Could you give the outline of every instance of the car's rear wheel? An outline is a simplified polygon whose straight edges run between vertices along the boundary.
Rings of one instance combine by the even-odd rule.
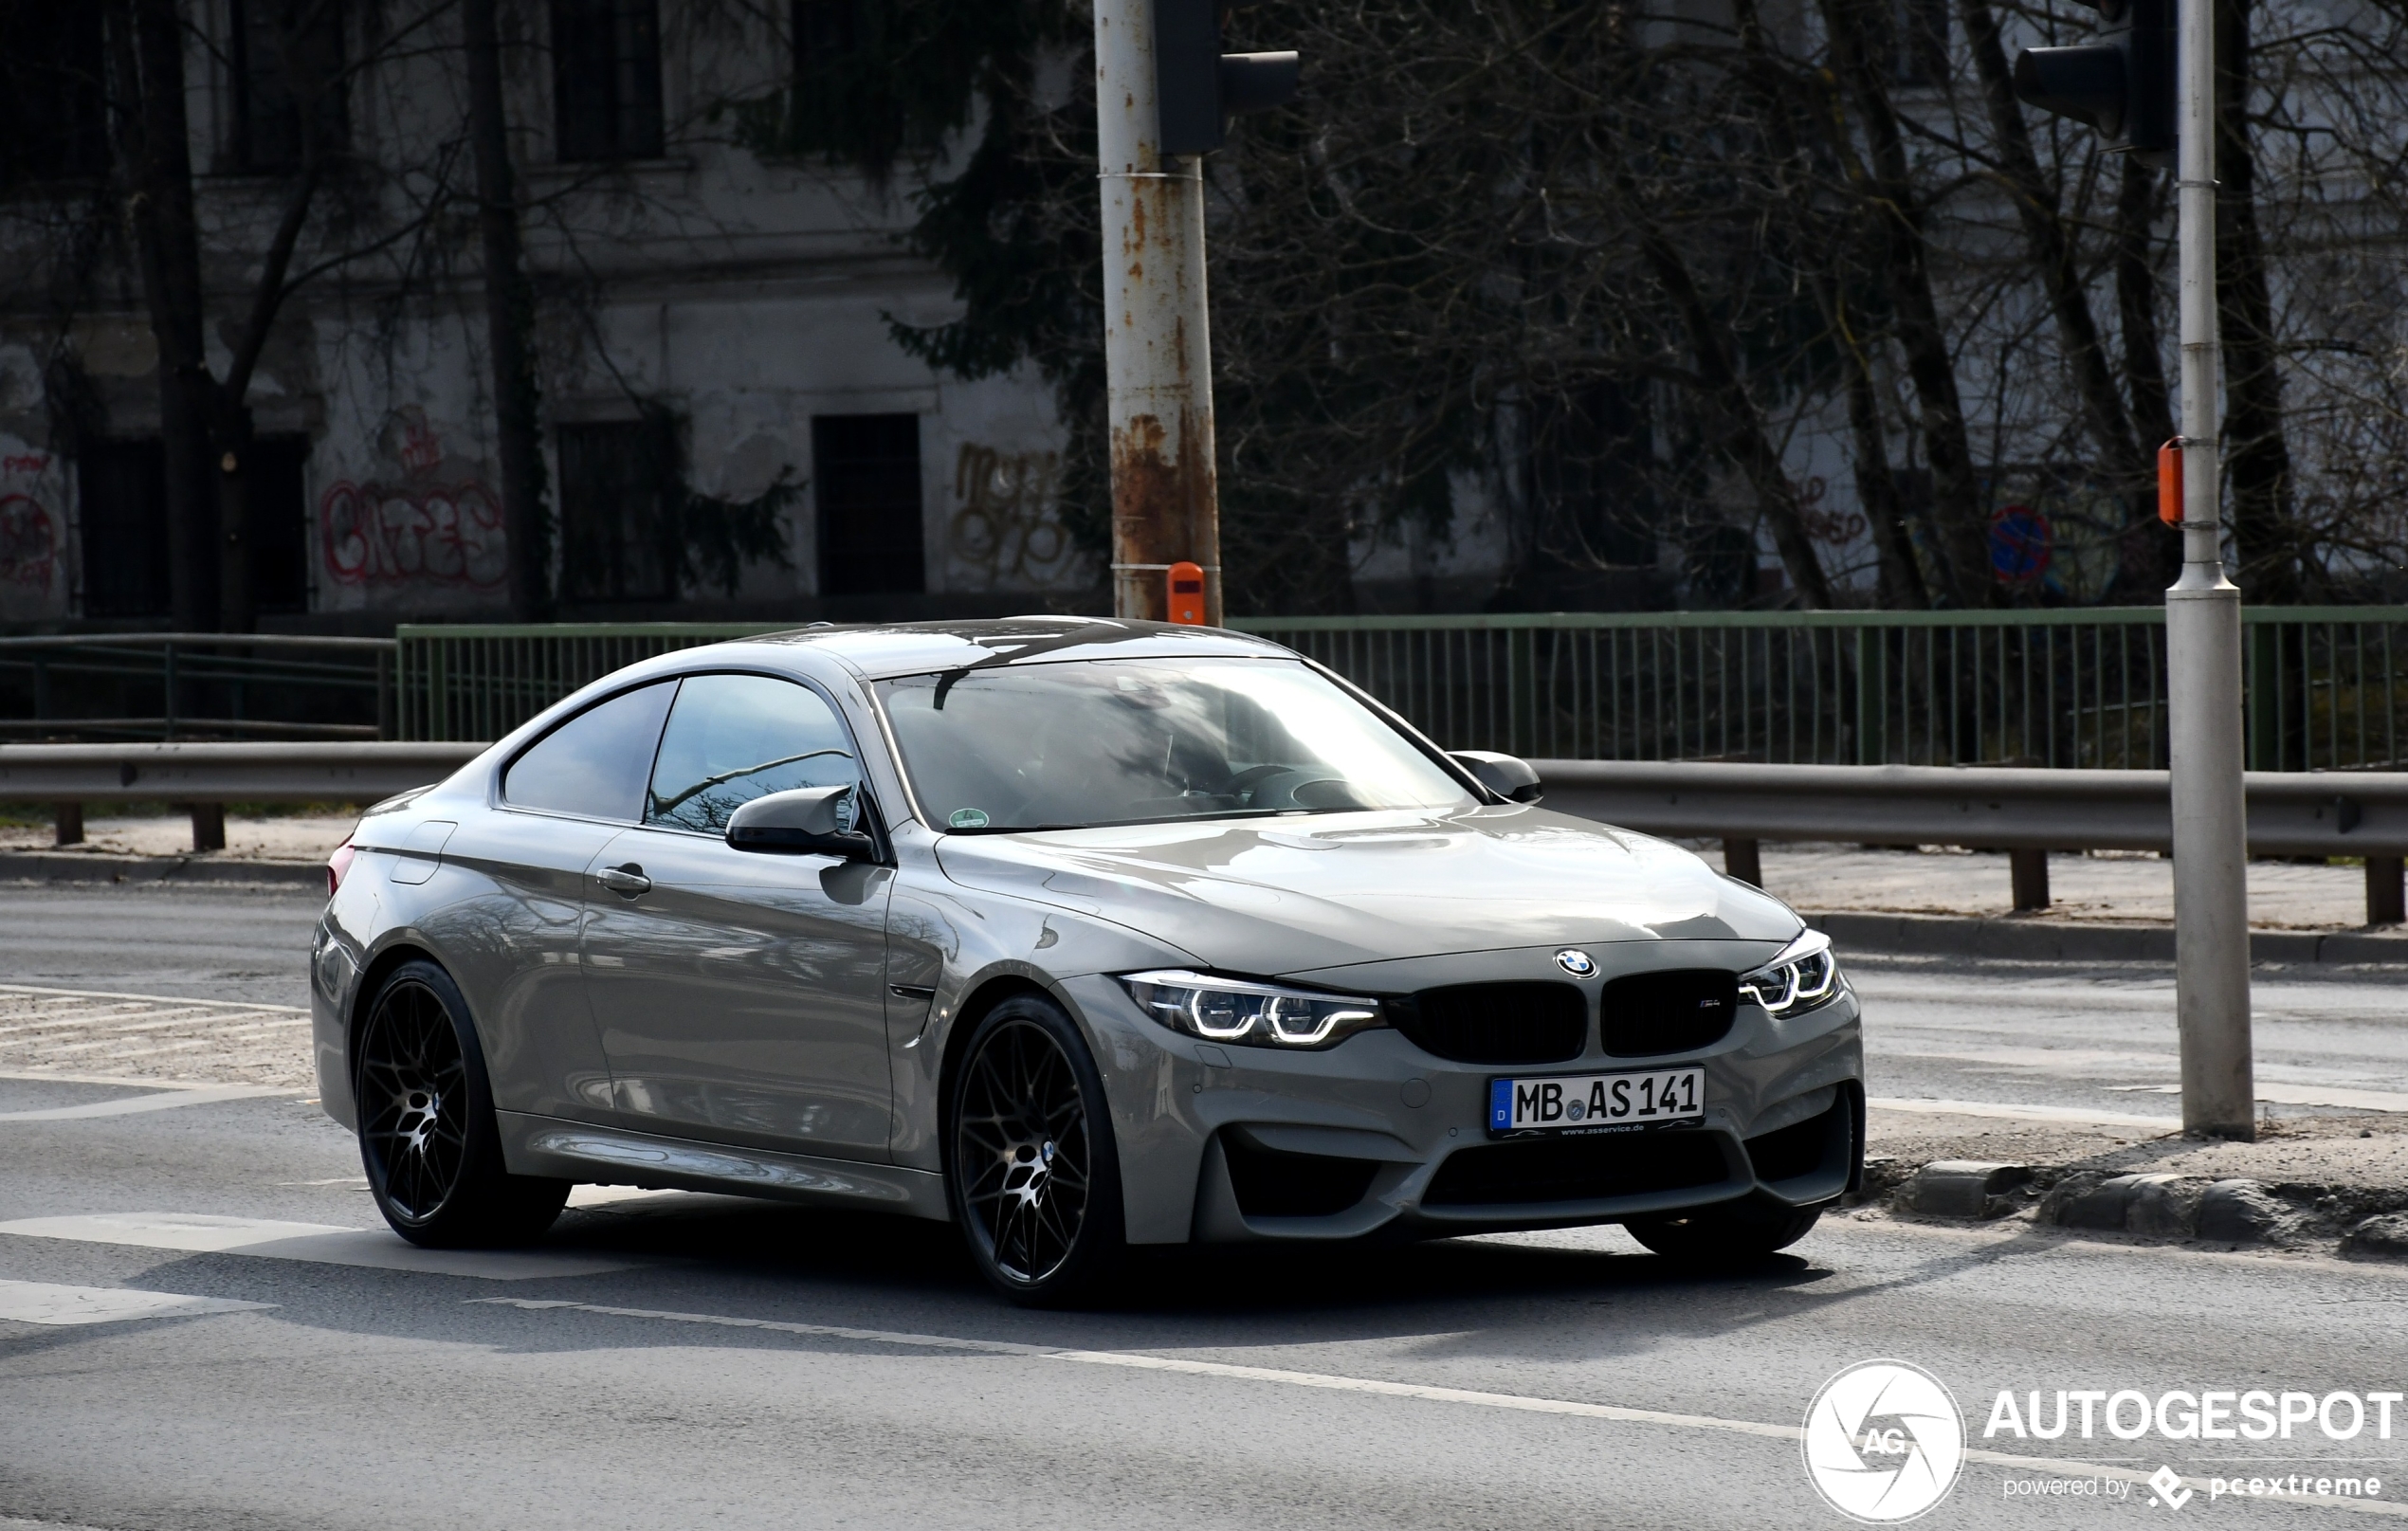
[[[1632,1220],[1625,1225],[1629,1232],[1650,1250],[1666,1257],[1693,1263],[1739,1264],[1766,1257],[1802,1239],[1816,1224],[1821,1210],[1771,1207],[1746,1200],[1704,1209],[1679,1216]]]
[[[1102,1082],[1084,1039],[1067,1014],[1051,1001],[1032,994],[1007,998],[977,1022],[955,1074],[949,1105],[948,1194],[976,1263],[991,1285],[1012,1301],[1031,1305],[1056,1305],[1092,1295],[1117,1267],[1124,1248],[1121,1182]]]
[[[388,1223],[406,1239],[428,1248],[494,1246],[527,1242],[540,1235],[556,1219],[570,1189],[567,1181],[509,1175],[504,1165],[483,1059],[464,998],[448,975],[431,961],[412,960],[393,970],[371,1001],[356,1050],[355,1086],[363,1162],[372,1193]]]

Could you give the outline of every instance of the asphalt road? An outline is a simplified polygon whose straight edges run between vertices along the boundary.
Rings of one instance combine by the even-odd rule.
[[[1951,1390],[1979,1452],[1927,1524],[2031,1525],[2163,1515],[2135,1475],[2379,1475],[2381,1511],[2408,1511],[2408,1406],[2388,1439],[2239,1441],[1981,1438],[1998,1390],[2399,1392],[2408,1364],[2408,1269],[2123,1246],[2023,1230],[1919,1228],[1870,1216],[1829,1219],[1790,1256],[1741,1274],[1673,1268],[1610,1230],[1315,1254],[1172,1256],[1139,1265],[1122,1301],[1097,1312],[1024,1314],[988,1297],[944,1227],[685,1195],[586,1200],[538,1252],[423,1256],[378,1230],[349,1140],[298,1096],[221,1100],[119,1116],[26,1117],[124,1097],[123,1086],[0,1078],[0,1311],[56,1318],[80,1304],[149,1303],[151,1316],[73,1323],[0,1321],[0,1522],[117,1528],[1291,1526],[1843,1526],[1811,1488],[1795,1434],[1818,1386],[1849,1364],[1888,1356],[1925,1367]],[[2007,972],[1864,962],[1856,969],[1874,1012],[1876,1094],[2134,1103],[2107,1088],[2170,1065],[2170,1028],[2152,974]],[[309,900],[115,889],[0,895],[0,981],[295,1003]],[[2274,988],[2283,1066],[2406,1086],[2382,985],[2303,982]],[[2180,1513],[2256,1523],[2357,1514],[2200,1493]],[[2110,1057],[2062,1067],[1960,1055],[2005,1046]],[[2010,1495],[2010,1485],[2098,1483],[2097,1495]]]

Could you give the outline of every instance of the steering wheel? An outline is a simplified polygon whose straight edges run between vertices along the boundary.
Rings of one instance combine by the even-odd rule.
[[[1295,774],[1295,769],[1271,763],[1253,767],[1235,773],[1222,786],[1220,793],[1242,796],[1256,787],[1279,775]],[[1264,805],[1249,803],[1250,807],[1259,807]]]

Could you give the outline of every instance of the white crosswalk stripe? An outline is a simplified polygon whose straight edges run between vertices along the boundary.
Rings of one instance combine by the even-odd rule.
[[[110,1071],[177,1083],[236,1084],[301,1088],[314,1084],[306,1012],[292,1006],[68,990],[0,983],[0,1073],[64,1076],[68,1070],[102,1065]]]

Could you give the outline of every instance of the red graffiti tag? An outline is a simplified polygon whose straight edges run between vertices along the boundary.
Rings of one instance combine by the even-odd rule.
[[[329,574],[344,584],[430,583],[484,587],[498,585],[507,576],[504,538],[497,498],[484,484],[472,481],[451,485],[396,486],[338,483],[324,495],[319,510],[320,544]]]
[[[46,591],[51,585],[58,556],[58,540],[55,523],[46,508],[26,495],[13,494],[0,497],[0,581]]]

